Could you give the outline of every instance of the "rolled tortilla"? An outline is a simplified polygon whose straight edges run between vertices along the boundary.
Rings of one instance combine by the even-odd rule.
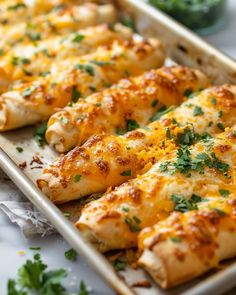
[[[169,117],[163,116],[162,120],[150,124],[148,128],[138,129],[130,132],[123,136],[106,135],[91,137],[88,143],[80,147],[78,146],[67,155],[62,157],[46,169],[38,181],[39,186],[46,194],[50,199],[57,203],[67,202],[70,200],[76,199],[91,193],[97,193],[105,191],[108,187],[118,185],[127,180],[139,174],[144,172],[143,169],[147,169],[166,152],[165,144],[163,144],[166,139],[166,125],[180,133],[182,129],[176,128],[176,124],[171,125],[172,119],[180,112],[181,116],[179,119],[183,124],[190,118],[192,118],[192,113],[186,105],[169,113]],[[206,125],[198,125],[198,118],[195,118],[195,124],[200,133],[205,132],[211,116],[205,115]],[[180,90],[175,93],[183,93],[189,86],[189,81],[186,76],[186,80],[176,84],[180,86]],[[195,83],[190,82],[195,92],[204,85],[205,81],[201,84],[198,78]],[[206,93],[191,100],[193,104],[206,99],[208,96]],[[106,173],[100,170],[97,161],[99,158],[103,164],[107,166]],[[74,182],[74,175],[81,175],[81,181]],[[211,112],[216,111],[218,106],[209,105],[213,108]],[[166,98],[164,95],[160,103],[165,104]],[[170,142],[169,148],[175,147],[175,143]],[[179,100],[179,95],[177,95],[176,105]],[[73,155],[73,161],[71,162],[71,155]],[[209,96],[213,94],[214,92],[210,92]],[[182,116],[185,112],[186,116]],[[82,154],[79,152],[83,150]]]
[[[50,72],[50,68],[53,63],[67,58],[70,56],[76,57],[91,53],[96,51],[97,47],[111,44],[115,40],[130,40],[132,35],[132,30],[120,24],[116,24],[113,29],[110,29],[108,25],[101,25],[80,30],[76,32],[61,36],[50,37],[49,39],[37,42],[37,46],[31,43],[25,43],[17,45],[9,50],[0,57],[0,69],[1,73],[0,78],[0,93],[6,91],[11,83],[17,80],[24,79],[24,81],[28,81],[32,80],[32,77],[36,75],[47,76]]]
[[[2,0],[0,4],[0,10],[1,12],[0,17],[0,21],[1,25],[17,24],[18,23],[39,15],[49,13],[53,9],[60,9],[58,8],[63,7],[80,4],[85,1],[75,0],[35,0],[29,1],[25,0],[21,1],[17,0],[9,0],[11,1]]]
[[[130,75],[137,75],[152,67],[158,67],[162,65],[164,59],[164,55],[160,44],[158,40],[144,41],[120,41],[116,40],[111,45],[98,48],[94,53],[80,57],[72,57],[62,61],[54,63],[50,69],[50,73],[44,77],[35,78],[32,82],[15,84],[12,91],[2,94],[0,101],[0,131],[10,130],[35,123],[45,120],[52,114],[62,107],[77,100],[81,97],[85,97],[94,92],[94,89],[101,90],[116,82],[124,76],[129,68]],[[25,113],[24,119],[19,115]]]
[[[7,25],[0,27],[0,33],[1,37],[0,44],[0,48],[6,51],[14,45],[27,41],[35,42],[52,36],[66,34],[90,26],[106,23],[110,24],[116,22],[116,12],[114,7],[110,4],[104,5],[98,5],[90,3],[81,5],[65,7],[63,7],[54,10],[47,14],[38,16],[32,19],[31,23],[21,22],[16,25]]]
[[[94,94],[88,97],[84,101],[79,101],[71,107],[67,107],[53,115],[49,120],[46,135],[47,142],[56,148],[55,149],[60,152],[65,152],[77,145],[81,145],[92,135],[101,133],[112,134],[119,132],[125,133],[130,127],[130,123],[135,124],[135,128],[144,126],[148,123],[155,113],[164,106],[169,107],[175,105],[179,105],[182,101],[185,90],[199,89],[210,84],[205,76],[201,72],[180,66],[166,67],[148,72],[138,77],[124,79],[112,87],[99,93]],[[66,124],[63,123],[65,118]]]
[[[212,196],[219,197],[221,191],[226,189],[230,191],[230,187],[234,187],[235,183],[235,164],[236,138],[233,132],[229,131],[216,138],[201,141],[191,148],[180,148],[176,151],[171,153],[154,164],[148,172],[138,177],[123,184],[112,191],[105,194],[99,199],[86,205],[82,212],[82,214],[76,225],[89,240],[97,245],[102,251],[129,248],[137,245],[137,236],[141,229],[151,226],[168,216],[177,207],[183,210],[186,208],[194,208],[199,200],[206,199]]]
[[[235,212],[236,208],[235,187],[232,198],[219,198],[205,202],[199,205],[199,210],[191,211],[184,213],[177,212],[173,213],[165,220],[150,228],[144,229],[139,236],[139,248],[142,253],[138,261],[139,265],[147,270],[158,284],[163,288],[169,288],[190,280],[218,266],[219,262],[225,259],[231,258],[236,255],[236,229]]]

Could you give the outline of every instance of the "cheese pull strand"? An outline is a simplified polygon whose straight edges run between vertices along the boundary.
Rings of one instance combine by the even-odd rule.
[[[185,213],[177,212],[172,213],[167,219],[150,228],[144,229],[139,236],[139,247],[141,255],[138,261],[139,265],[148,271],[157,283],[163,288],[169,288],[188,281],[199,276],[212,269],[217,267],[222,260],[231,258],[236,256],[236,221],[235,217],[236,207],[235,193],[231,198],[219,198],[199,204],[199,210],[189,211]]]
[[[153,39],[149,41],[145,40],[137,41],[115,41],[109,45],[99,47],[94,53],[80,57],[71,57],[62,61],[53,63],[50,69],[50,73],[44,77],[36,77],[33,81],[27,82],[15,83],[12,90],[3,94],[0,99],[0,131],[10,130],[29,125],[45,120],[60,108],[79,99],[87,96],[97,90],[101,90],[123,78],[127,73],[128,69],[130,75],[137,75],[152,67],[158,67],[162,65],[164,58],[163,51],[159,41]],[[64,121],[66,124],[66,117]]]
[[[94,94],[88,97],[84,100],[80,100],[71,107],[67,107],[53,115],[49,120],[46,135],[47,142],[56,148],[57,152],[65,152],[77,145],[81,145],[92,135],[102,133],[111,134],[120,133],[124,133],[133,128],[142,127],[148,124],[155,113],[161,108],[175,105],[179,105],[182,101],[185,90],[195,90],[208,85],[208,81],[205,76],[201,72],[179,66],[174,67],[166,67],[148,72],[138,77],[124,79],[114,86],[99,93]],[[66,120],[66,124],[62,122]]]
[[[0,59],[0,70],[1,74],[0,79],[0,93],[7,91],[9,85],[15,81],[20,80],[29,81],[33,80],[36,75],[43,76],[50,74],[50,68],[54,62],[60,61],[72,56],[81,56],[96,51],[97,47],[111,44],[115,40],[130,40],[132,36],[132,30],[120,24],[115,24],[114,29],[110,29],[108,25],[100,25],[80,30],[66,35],[51,37],[45,40],[40,40],[33,44],[31,43],[21,43],[13,47],[9,51],[4,51]]]
[[[91,137],[82,147],[78,146],[66,155],[61,157],[54,163],[44,170],[43,174],[38,181],[38,185],[51,200],[56,203],[61,203],[76,199],[92,193],[104,192],[108,187],[118,185],[135,176],[142,171],[143,168],[152,163],[166,151],[162,148],[163,142],[166,138],[166,130],[164,118],[162,121],[152,123],[148,128],[138,129],[121,136],[104,134]],[[205,87],[208,82],[200,72],[186,68],[178,67],[171,67],[149,72],[138,78],[128,80],[129,92],[127,89],[127,99],[133,99],[138,103],[140,98],[138,95],[136,100],[136,91],[138,86],[138,93],[143,93],[142,87],[135,85],[140,80],[147,85],[151,84],[151,89],[156,89],[154,93],[158,93],[159,104],[169,106],[173,104],[177,105],[183,99],[183,95],[190,87],[193,91],[197,91],[201,88]],[[149,101],[147,108],[152,108],[151,103],[154,100],[152,95],[147,93],[143,96],[144,102]],[[168,79],[166,83],[160,84],[151,83],[154,76],[155,80],[164,79]],[[80,181],[74,181],[76,174],[81,176]],[[139,104],[132,111],[139,110]],[[188,118],[183,117],[182,124]],[[122,80],[121,84],[124,84],[126,80]],[[111,88],[108,93],[113,93]],[[205,100],[205,94],[201,100]],[[89,127],[85,131],[90,132]],[[170,87],[165,87],[167,83]],[[115,86],[114,91],[118,91]],[[175,112],[178,113],[178,107]],[[97,132],[95,128],[93,132]],[[149,100],[150,95],[152,99]]]

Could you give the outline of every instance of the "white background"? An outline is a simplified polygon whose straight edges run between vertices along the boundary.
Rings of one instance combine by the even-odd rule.
[[[77,263],[68,262],[64,257],[64,252],[71,247],[59,235],[55,235],[48,237],[40,238],[40,237],[29,240],[25,239],[18,227],[10,223],[7,217],[0,211],[0,294],[2,295],[6,294],[6,284],[8,279],[16,277],[16,271],[21,264],[25,262],[26,258],[32,256],[32,251],[29,250],[29,246],[40,246],[42,250],[41,251],[44,261],[48,264],[50,268],[66,268],[70,273],[68,278],[65,282],[65,286],[74,291],[78,290],[78,286],[81,279],[83,279],[88,286],[92,288],[93,292],[92,294],[101,295],[109,295],[113,293],[92,270],[89,269],[79,256]],[[229,0],[229,5],[225,27],[220,31],[205,38],[207,40],[211,43],[236,59],[236,0]],[[19,250],[24,250],[26,254],[22,257],[18,253]],[[79,271],[79,264],[81,270],[81,264],[85,267],[83,272]]]

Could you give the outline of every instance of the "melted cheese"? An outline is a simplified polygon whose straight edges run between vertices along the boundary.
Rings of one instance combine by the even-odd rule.
[[[139,77],[122,80],[116,85],[107,90],[88,97],[84,101],[79,101],[71,107],[68,107],[52,116],[49,121],[46,136],[47,141],[52,145],[60,152],[64,152],[70,149],[76,145],[79,145],[86,141],[91,135],[102,133],[113,134],[120,130],[127,131],[127,123],[131,120],[140,126],[145,126],[156,111],[165,105],[167,107],[180,104],[186,89],[196,89],[203,88],[209,85],[208,80],[201,72],[182,67],[173,67],[171,68],[163,68],[158,70],[154,70]],[[63,118],[66,118],[67,123],[63,125]],[[82,121],[77,119],[83,117]]]

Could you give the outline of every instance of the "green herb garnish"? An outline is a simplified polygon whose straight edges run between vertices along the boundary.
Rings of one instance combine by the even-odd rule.
[[[74,176],[74,182],[76,183],[80,181],[81,177],[82,176],[78,174]]]
[[[204,113],[202,110],[202,108],[198,106],[195,106],[193,112],[193,116],[197,116],[205,114]]]
[[[127,264],[126,262],[121,260],[117,258],[113,263],[113,265],[116,271],[121,271],[125,270]]]
[[[220,189],[219,192],[222,197],[228,197],[230,193],[230,191],[225,189]]]
[[[169,106],[171,107],[167,108],[163,106],[163,107],[160,108],[150,119],[151,122],[159,120],[162,116],[174,110],[176,108],[173,106]]]
[[[128,225],[131,232],[139,232],[141,229],[139,225],[141,222],[141,220],[135,216],[134,216],[131,218],[127,216],[125,216],[124,220],[127,225]]]
[[[72,42],[79,43],[85,38],[85,36],[78,33],[77,32],[72,40]]]
[[[129,119],[126,121],[127,127],[127,131],[131,131],[139,128],[140,126],[135,120]]]
[[[88,64],[78,64],[75,66],[78,70],[79,69],[86,72],[91,76],[94,76],[95,72],[94,74],[94,70],[93,66],[92,66]]]
[[[17,145],[16,150],[20,153],[24,152],[23,151],[23,148],[18,146]]]
[[[72,248],[68,250],[64,253],[64,254],[67,259],[74,262],[75,261],[77,260],[77,252]]]
[[[71,97],[71,101],[74,103],[76,103],[81,96],[81,95],[80,91],[78,91],[76,86],[73,86],[72,89]]]
[[[34,138],[40,147],[44,146],[46,144],[45,135],[47,128],[47,124],[48,123],[44,122],[37,128],[36,129],[34,133]]]
[[[130,169],[125,171],[124,171],[119,175],[124,176],[131,176],[131,174],[132,174]]]

